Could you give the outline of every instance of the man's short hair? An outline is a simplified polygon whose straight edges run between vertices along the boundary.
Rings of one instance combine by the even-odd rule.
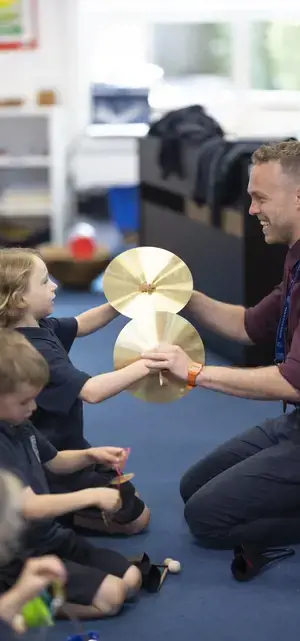
[[[258,165],[273,162],[277,162],[281,165],[283,172],[294,177],[300,177],[300,142],[296,141],[287,141],[285,142],[281,142],[263,145],[254,152],[252,156],[252,165]]]

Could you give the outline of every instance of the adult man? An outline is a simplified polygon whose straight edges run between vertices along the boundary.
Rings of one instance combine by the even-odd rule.
[[[274,342],[274,365],[260,368],[201,367],[191,362],[189,358],[178,346],[162,345],[152,352],[143,355],[150,369],[167,369],[181,379],[192,385],[250,399],[283,400],[288,410],[276,419],[267,421],[226,443],[188,470],[181,481],[180,491],[185,504],[185,517],[191,531],[205,545],[230,548],[240,543],[274,545],[300,541],[300,225],[300,142],[288,142],[260,147],[253,155],[248,190],[251,197],[250,215],[258,217],[267,244],[285,243],[288,247],[282,283],[257,305],[249,309],[213,300],[201,293],[195,291],[188,305],[197,321],[230,338],[246,343]]]

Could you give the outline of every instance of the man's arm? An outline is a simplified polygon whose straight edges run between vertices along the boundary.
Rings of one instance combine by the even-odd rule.
[[[104,327],[116,317],[119,313],[108,303],[106,303],[91,309],[75,317],[77,322],[78,327],[77,332],[77,337],[80,337],[88,335],[94,332],[99,329]]]
[[[213,299],[200,292],[193,292],[192,296],[187,306],[188,311],[194,316],[198,323],[203,325],[212,331],[216,333],[245,344],[251,344],[252,342],[245,328],[245,308],[242,306],[224,303]]]
[[[280,400],[294,402],[300,402],[300,391],[290,384],[287,379],[282,376],[277,366],[250,368],[238,368],[211,366],[204,366],[197,377],[196,382],[198,386],[232,395],[250,399],[265,400]],[[186,382],[188,378],[188,369],[192,362],[190,358],[179,346],[169,345],[162,345],[155,350],[144,354],[145,362],[151,371],[168,370],[176,377]]]
[[[212,366],[205,366],[198,376],[196,381],[198,386],[230,395],[256,400],[266,400],[283,401],[295,403],[300,401],[300,392],[289,383],[281,374],[277,366],[251,368],[236,368]]]
[[[256,305],[248,309],[241,306],[229,304],[214,300],[199,292],[194,292],[188,304],[187,308],[199,323],[204,325],[211,330],[230,339],[246,344],[273,342],[275,338],[276,331],[280,316],[283,292],[283,283],[280,283],[270,294],[265,297]]]

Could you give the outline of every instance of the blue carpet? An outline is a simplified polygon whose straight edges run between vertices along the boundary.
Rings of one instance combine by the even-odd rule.
[[[100,632],[100,637],[108,641],[119,639],[123,641],[165,641],[166,633],[175,640],[195,639],[203,641],[263,641],[283,641],[285,636],[293,641],[299,638],[300,616],[300,554],[275,566],[249,584],[237,584],[230,575],[231,553],[202,550],[191,538],[183,518],[183,509],[178,490],[179,479],[187,467],[223,441],[248,427],[281,412],[281,404],[252,402],[206,391],[195,390],[182,400],[164,406],[148,404],[133,398],[126,392],[97,406],[85,406],[86,437],[95,445],[106,444],[129,446],[133,449],[127,469],[136,473],[135,484],[152,510],[152,522],[148,533],[129,539],[101,539],[101,544],[117,549],[129,555],[146,551],[158,564],[168,556],[180,560],[182,567],[181,575],[168,575],[160,593],[153,595],[143,594],[137,604],[130,605],[115,619],[85,625],[86,630],[93,628]],[[113,346],[119,332],[127,320],[119,317],[99,333],[76,341],[71,354],[74,364],[92,374],[111,370]],[[100,295],[60,293],[57,299],[55,315],[73,315],[103,301]],[[50,630],[48,638],[63,641],[72,631],[70,624],[63,623]],[[222,363],[221,359],[208,352],[207,363]]]

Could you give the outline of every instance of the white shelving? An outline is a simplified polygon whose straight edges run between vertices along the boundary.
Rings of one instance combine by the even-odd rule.
[[[46,219],[45,224],[50,224],[51,236],[51,241],[56,244],[63,244],[65,231],[71,215],[70,206],[71,202],[67,185],[66,150],[64,115],[62,108],[55,106],[50,108],[39,107],[27,108],[0,108],[0,215],[6,222],[14,220],[20,222],[34,219],[33,225],[37,224],[37,220]]]
[[[44,156],[33,155],[31,156],[20,156],[18,157],[6,155],[4,157],[0,156],[0,168],[22,168],[31,167],[33,168],[42,167],[46,168],[50,166],[50,157],[46,155]]]

